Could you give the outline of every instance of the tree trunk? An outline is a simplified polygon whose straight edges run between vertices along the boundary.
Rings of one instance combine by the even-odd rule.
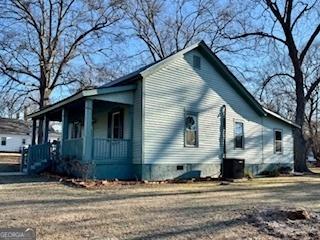
[[[38,140],[37,144],[42,144],[43,142],[43,119],[39,119],[38,124]]]
[[[303,130],[304,121],[305,105],[305,99],[303,85],[303,77],[301,72],[300,76],[296,76],[296,95],[297,99],[296,114],[295,123],[301,127],[299,128],[294,128],[293,132],[294,136],[294,170],[298,172],[307,172],[309,171],[306,163],[306,141],[304,137]]]
[[[307,166],[306,163],[306,142],[304,138],[302,130],[299,128],[295,128],[293,132],[294,134],[294,170],[298,172],[307,172],[309,171]]]
[[[51,90],[47,88],[42,88],[44,89],[40,89],[40,94],[39,107],[39,111],[48,105],[49,105],[49,97],[51,93]],[[44,143],[43,142],[43,138],[44,134],[43,131],[44,123],[43,119],[39,119],[38,132],[38,144]]]

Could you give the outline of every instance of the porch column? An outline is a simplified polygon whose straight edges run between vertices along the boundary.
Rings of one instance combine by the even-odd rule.
[[[93,110],[93,100],[91,99],[86,99],[85,101],[85,105],[84,124],[83,145],[83,160],[86,161],[91,161],[92,159],[93,136],[92,118]]]
[[[60,152],[61,150],[61,155],[62,155],[64,151],[63,152],[64,142],[67,138],[68,140],[68,113],[67,109],[63,108],[62,111],[62,130],[61,143]]]
[[[33,118],[32,121],[32,138],[31,145],[35,145],[36,141],[36,128],[37,124],[36,119]]]
[[[48,141],[49,124],[49,120],[47,116],[45,114],[44,118],[43,131],[43,143],[47,143]]]
[[[129,144],[128,148],[128,152],[127,154],[129,155],[127,155],[130,161],[133,162],[133,156],[132,152],[133,148],[133,143],[134,127],[134,109],[132,105],[130,105],[129,108],[129,113],[128,115],[130,123],[130,138],[131,144]]]

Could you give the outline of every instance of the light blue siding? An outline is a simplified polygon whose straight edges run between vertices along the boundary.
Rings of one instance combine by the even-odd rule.
[[[263,154],[263,163],[267,163],[284,164],[293,163],[293,144],[292,129],[288,125],[283,123],[278,120],[270,118],[266,118],[262,121],[264,121],[264,132],[263,139],[264,143]],[[281,154],[275,153],[274,148],[274,129],[282,130],[282,145],[283,151]]]
[[[144,164],[197,164],[220,163],[222,158],[221,129],[219,114],[222,106],[226,105],[227,126],[226,135],[227,157],[245,158],[247,164],[262,164],[265,157],[270,162],[277,162],[268,148],[273,148],[273,141],[270,141],[268,130],[271,124],[272,128],[285,128],[286,140],[289,144],[285,157],[287,162],[292,162],[292,135],[290,131],[291,127],[279,121],[271,122],[258,114],[252,108],[236,91],[196,49],[184,55],[175,59],[168,64],[163,65],[161,69],[144,78],[144,103],[143,136],[144,150],[143,154]],[[184,148],[184,111],[198,112],[199,128],[199,148]],[[245,139],[245,149],[234,149],[234,124],[236,120],[244,123]],[[193,55],[201,56],[201,69],[193,69],[192,64]],[[267,123],[263,127],[263,121]],[[266,136],[262,137],[265,131]]]

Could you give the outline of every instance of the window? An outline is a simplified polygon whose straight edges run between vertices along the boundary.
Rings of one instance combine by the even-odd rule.
[[[72,126],[71,138],[81,138],[82,136],[82,131],[81,131],[82,129],[81,122],[74,122]]]
[[[1,137],[1,145],[4,146],[5,146],[7,142],[7,138],[5,137]]]
[[[275,130],[274,133],[274,149],[275,153],[282,153],[282,130]]]
[[[198,147],[198,117],[196,113],[187,112],[185,115],[185,129],[184,133],[185,137],[184,142],[186,147]]]
[[[244,148],[244,124],[241,122],[235,122],[235,148],[242,149]]]
[[[177,165],[177,171],[179,171],[184,170],[184,166],[182,165]]]
[[[25,145],[26,143],[26,139],[24,137],[22,140],[22,144]]]
[[[124,135],[123,132],[124,134],[124,110],[122,109],[118,109],[108,113],[108,138],[119,139],[123,139]]]
[[[199,56],[193,55],[193,67],[199,69],[201,69],[201,58]]]
[[[120,112],[116,112],[112,114],[112,122],[113,126],[112,128],[113,130],[112,137],[116,139],[119,139],[120,137],[121,126],[120,121]]]

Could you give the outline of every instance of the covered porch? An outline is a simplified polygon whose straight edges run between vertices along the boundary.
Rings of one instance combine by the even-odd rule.
[[[46,111],[39,111],[38,114],[32,114],[33,125],[32,146],[29,147],[29,152],[48,145],[48,132],[50,121],[61,122],[62,133],[60,142],[55,143],[58,148],[59,158],[61,162],[76,162],[83,165],[90,165],[93,170],[89,177],[100,178],[113,178],[113,176],[119,176],[119,170],[124,178],[130,178],[132,169],[132,157],[133,115],[133,91],[136,87],[130,86],[101,89],[88,90],[81,92],[82,95],[74,99],[75,95],[57,105],[53,108]],[[43,134],[42,139],[37,139],[36,129],[41,120],[43,123]],[[32,160],[37,162],[44,157]]]

